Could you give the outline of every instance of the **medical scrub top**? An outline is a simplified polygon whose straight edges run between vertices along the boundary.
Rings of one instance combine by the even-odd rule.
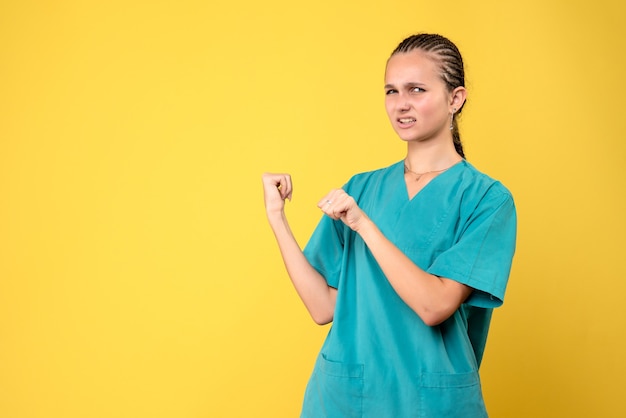
[[[344,187],[385,236],[422,269],[436,276],[452,279],[473,288],[472,294],[449,319],[436,326],[428,326],[395,292],[361,237],[340,221],[323,216],[303,252],[312,266],[324,276],[329,286],[338,289],[333,322],[317,360],[305,393],[301,418],[342,417],[382,418],[427,417],[487,417],[478,372],[484,349],[493,308],[502,304],[515,248],[516,228],[516,212],[511,194],[502,184],[480,172],[464,160],[434,178],[413,198],[409,199],[404,176],[404,165],[402,161],[382,169],[354,176]]]

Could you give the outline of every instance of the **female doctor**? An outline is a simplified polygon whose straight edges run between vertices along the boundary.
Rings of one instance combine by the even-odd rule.
[[[478,374],[493,308],[502,304],[515,248],[516,212],[511,194],[501,183],[480,172],[465,160],[456,121],[467,99],[462,58],[456,46],[445,37],[434,34],[416,34],[402,41],[388,59],[385,75],[385,108],[394,130],[407,146],[406,157],[391,166],[353,176],[342,188],[329,191],[317,204],[324,214],[303,252],[294,238],[284,212],[285,200],[291,198],[293,187],[289,174],[268,173],[263,175],[265,209],[292,283],[316,324],[333,322],[306,388],[301,416],[308,418],[337,417],[464,417],[487,417]]]

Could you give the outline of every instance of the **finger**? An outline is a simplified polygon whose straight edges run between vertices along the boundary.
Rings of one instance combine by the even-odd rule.
[[[290,175],[286,174],[284,177],[284,190],[281,190],[283,199],[289,199],[291,202],[293,189],[292,184],[292,180]]]
[[[268,189],[276,189],[280,195],[281,199],[290,198],[292,193],[292,185],[291,178],[289,174],[282,174],[264,173],[263,178],[264,186]]]
[[[332,199],[327,195],[317,203],[318,208],[322,209],[323,210],[328,206],[332,205]]]
[[[284,174],[265,173],[262,178],[264,186],[267,188],[279,188],[281,183],[281,178]]]
[[[341,189],[334,189],[318,202],[318,207],[327,215],[333,219],[336,220],[340,219],[343,214],[345,210],[345,197],[347,194]]]
[[[285,199],[287,195],[291,192],[290,187],[290,182],[288,178],[288,175],[281,175],[277,178],[276,182],[276,186],[279,192],[281,199]]]
[[[335,202],[337,194],[337,190],[333,189],[328,193],[318,202],[317,206],[322,209],[331,205]]]

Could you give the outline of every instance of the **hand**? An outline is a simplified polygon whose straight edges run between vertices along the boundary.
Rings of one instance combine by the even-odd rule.
[[[342,189],[333,189],[325,197],[321,199],[317,205],[324,213],[333,219],[337,220],[339,219],[354,231],[357,231],[363,222],[368,219],[364,212],[360,209],[355,200]]]
[[[282,212],[284,209],[285,199],[291,200],[292,194],[292,186],[291,175],[284,173],[265,173],[262,177],[264,192],[264,196],[266,211],[268,214],[276,212]]]

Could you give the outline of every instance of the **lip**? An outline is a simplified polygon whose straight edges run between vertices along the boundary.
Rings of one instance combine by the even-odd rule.
[[[416,118],[412,117],[402,117],[396,119],[396,124],[397,122],[398,127],[405,129],[410,128],[415,125],[417,121]],[[404,120],[405,122],[402,121]]]

